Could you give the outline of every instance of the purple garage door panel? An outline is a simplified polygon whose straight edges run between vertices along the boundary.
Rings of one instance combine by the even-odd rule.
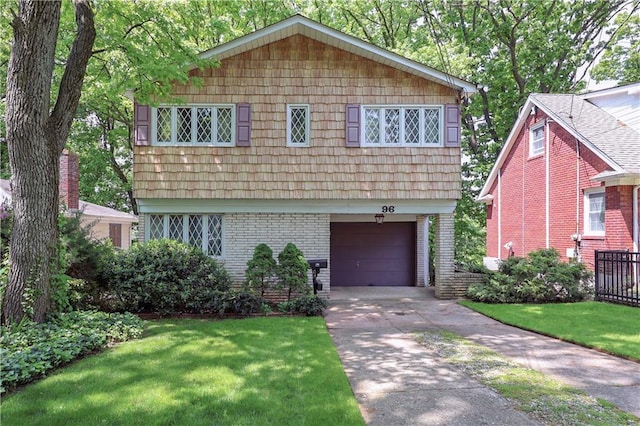
[[[331,283],[335,286],[409,286],[414,285],[415,277],[415,223],[409,222],[390,222],[380,225],[373,223],[331,223]]]

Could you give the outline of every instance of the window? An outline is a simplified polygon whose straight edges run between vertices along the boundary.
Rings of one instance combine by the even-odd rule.
[[[234,144],[235,132],[235,107],[231,105],[199,105],[195,106],[161,106],[153,110],[153,128],[154,142],[158,144],[190,144],[194,145],[203,144],[228,146]]]
[[[529,155],[530,157],[538,155],[543,154],[545,149],[544,142],[544,126],[541,124],[536,127],[531,128],[530,132],[529,147]]]
[[[309,146],[309,105],[287,105],[287,146]]]
[[[598,189],[599,190],[585,191],[584,206],[585,217],[584,232],[589,235],[604,236],[605,234],[605,202],[606,198],[604,190]]]
[[[364,126],[362,126],[362,137],[365,146],[441,146],[443,135],[443,111],[441,106],[364,106],[362,110]]]
[[[166,238],[182,241],[193,246],[201,248],[204,252],[210,256],[221,257],[223,252],[223,223],[221,215],[201,215],[171,214],[169,215],[149,215],[148,219],[147,234],[147,240],[155,239]]]

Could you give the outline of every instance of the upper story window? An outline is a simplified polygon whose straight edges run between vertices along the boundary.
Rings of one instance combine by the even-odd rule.
[[[287,146],[309,146],[310,137],[309,136],[310,120],[309,113],[309,105],[287,105]]]
[[[541,124],[537,126],[530,129],[529,148],[529,155],[530,157],[538,155],[543,154],[545,149],[544,142],[544,126],[545,125]]]
[[[588,235],[603,236],[605,235],[605,207],[606,195],[604,189],[593,190],[585,191],[584,200],[584,210],[585,214],[584,223],[584,233]]]
[[[205,254],[216,257],[221,257],[223,253],[223,221],[221,215],[203,215],[169,214],[162,215],[156,214],[148,215],[148,224],[146,227],[146,240],[166,238],[180,241],[202,249]]]
[[[228,146],[234,144],[235,136],[235,105],[188,105],[186,106],[162,106],[153,109],[153,142],[159,144],[189,144],[196,145],[203,144]]]
[[[362,111],[363,117],[362,136],[363,146],[441,146],[443,138],[443,106],[363,106]]]

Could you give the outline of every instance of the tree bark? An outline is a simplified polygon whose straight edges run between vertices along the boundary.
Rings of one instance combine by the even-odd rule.
[[[68,58],[55,105],[51,113],[51,101],[50,97],[61,2],[22,0],[12,22],[13,42],[8,68],[6,106],[6,131],[11,171],[12,199],[14,218],[9,254],[10,269],[3,305],[3,318],[6,323],[20,322],[26,315],[37,321],[43,321],[51,308],[51,281],[52,267],[57,254],[57,233],[59,162],[79,100],[83,80],[95,36],[93,14],[86,0],[74,0],[78,31]]]

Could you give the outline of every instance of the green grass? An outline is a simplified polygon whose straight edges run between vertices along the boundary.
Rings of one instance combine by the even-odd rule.
[[[624,412],[608,402],[594,398],[581,391],[566,385],[541,373],[527,368],[491,350],[468,341],[453,333],[434,331],[419,334],[415,337],[421,344],[437,353],[446,360],[483,384],[493,389],[513,403],[515,407],[544,424],[551,425],[596,425],[609,426],[640,425],[640,419],[629,413]]]
[[[142,339],[124,343],[103,353],[83,359],[3,399],[1,413],[3,425],[86,425],[91,424],[136,425],[289,425],[364,424],[358,406],[322,318],[272,317],[240,320],[211,321],[207,320],[166,320],[149,323]]]
[[[466,301],[461,301],[462,305],[504,323],[540,333],[630,359],[640,361],[640,308],[599,302],[589,302],[558,304],[489,304]]]

